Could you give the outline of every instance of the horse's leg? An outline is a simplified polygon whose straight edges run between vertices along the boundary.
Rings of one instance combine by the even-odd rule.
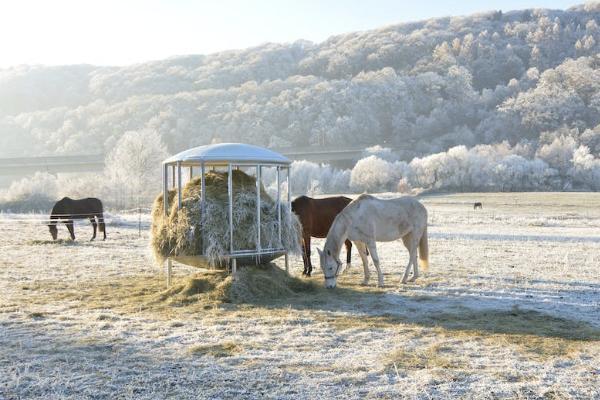
[[[306,245],[305,238],[303,235],[302,242],[302,256],[304,268],[302,274],[305,275],[307,274],[308,269],[306,251]]]
[[[91,223],[93,228],[93,237],[92,235],[91,241],[92,241],[96,238],[97,230],[97,225],[95,217],[91,217],[90,220]]]
[[[312,266],[310,256],[311,258],[311,252],[310,245],[311,247],[310,235],[304,233],[302,241],[302,255],[303,259],[304,267],[303,275],[310,276],[312,271]]]
[[[107,235],[106,232],[106,225],[103,217],[103,213],[101,213],[97,216],[98,220],[98,227],[101,233],[102,231],[103,235],[103,240],[106,240]]]
[[[74,224],[73,220],[69,220],[65,222],[65,224],[70,234],[72,240],[75,240],[74,228]]]
[[[404,244],[404,245],[409,252],[409,261],[407,265],[401,281],[404,285],[408,280],[408,277],[410,273],[410,268],[413,263],[413,252],[412,247],[413,237],[412,233],[409,233],[402,237],[402,240]]]
[[[412,240],[410,244],[411,248],[410,246],[409,252],[410,254],[410,259],[413,266],[413,275],[409,280],[410,282],[414,282],[419,276],[419,264],[417,258],[417,254],[418,243],[420,239],[421,235],[417,236],[417,235],[412,234]]]
[[[367,242],[367,247],[370,253],[378,275],[378,287],[383,287],[384,285],[384,281],[379,262],[379,259],[376,246],[376,242],[372,239],[368,244]]]
[[[352,244],[350,240],[346,240],[345,243],[347,254],[347,261],[346,268],[349,269],[351,268],[351,254]]]
[[[305,250],[307,267],[307,271],[306,276],[310,277],[313,269],[311,259],[311,237],[310,235],[306,235],[304,240],[305,244]]]
[[[417,245],[415,242],[410,252],[411,260],[411,262],[413,266],[413,271],[414,271],[413,275],[409,280],[409,282],[414,282],[419,276],[418,264],[417,255]]]
[[[356,247],[359,254],[363,263],[364,277],[362,284],[367,285],[369,281],[370,275],[370,273],[368,267],[368,257],[365,244],[361,242],[355,242]]]

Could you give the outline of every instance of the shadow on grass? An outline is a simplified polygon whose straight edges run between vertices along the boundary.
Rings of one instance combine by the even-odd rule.
[[[277,267],[268,266],[242,269],[238,280],[233,283],[229,291],[229,301],[238,304],[244,304],[271,309],[315,310],[328,312],[326,320],[339,329],[391,327],[409,324],[427,327],[495,334],[515,334],[583,341],[600,341],[600,330],[588,323],[550,315],[538,311],[522,309],[513,305],[513,299],[500,301],[498,309],[473,310],[460,305],[451,298],[443,295],[413,296],[387,291],[370,286],[364,287],[347,279],[343,282],[344,286],[333,289],[325,289],[321,281],[307,280],[291,277]],[[430,307],[431,302],[447,304],[447,307]],[[400,310],[393,310],[399,303],[404,307]]]
[[[514,299],[497,299],[495,308],[474,310],[465,307],[456,299],[443,294],[420,296],[412,295],[409,286],[402,292],[392,292],[372,286],[362,286],[356,281],[361,275],[341,277],[342,288],[324,289],[321,279],[306,279],[290,276],[272,264],[267,266],[239,268],[236,280],[221,271],[206,272],[184,277],[176,277],[171,287],[165,290],[165,278],[157,274],[123,277],[109,281],[96,281],[72,287],[62,282],[50,288],[46,281],[43,287],[27,287],[28,294],[24,293],[30,303],[32,290],[40,294],[35,300],[43,304],[54,301],[71,301],[77,307],[92,309],[108,309],[123,313],[148,313],[157,318],[169,319],[183,315],[199,316],[211,311],[213,317],[222,317],[233,311],[246,318],[270,318],[288,315],[292,312],[315,311],[309,315],[313,320],[324,322],[339,330],[350,329],[399,328],[405,325],[490,334],[533,335],[542,338],[558,338],[576,341],[600,341],[600,329],[588,323],[550,315],[541,312],[514,307]]]

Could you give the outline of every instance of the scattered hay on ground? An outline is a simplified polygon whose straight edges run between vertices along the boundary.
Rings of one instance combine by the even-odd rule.
[[[240,345],[230,341],[225,342],[213,345],[199,345],[193,346],[189,349],[189,353],[195,355],[209,355],[216,358],[229,357],[240,353],[245,349]]]
[[[277,305],[281,302],[285,304],[292,304],[299,297],[304,297],[308,294],[321,290],[315,283],[290,276],[284,271],[272,264],[267,265],[251,266],[240,268],[235,279],[223,272],[218,272],[198,274],[183,281],[160,293],[156,298],[160,301],[164,301],[174,304],[187,304],[199,301],[205,301],[209,304],[221,303]]]
[[[440,344],[435,344],[422,349],[422,347],[410,349],[406,347],[398,349],[390,353],[388,357],[388,366],[392,366],[398,369],[404,370],[427,369],[439,368],[446,369],[460,369],[466,367],[465,363],[452,355],[448,348]]]
[[[239,269],[238,274],[238,279],[235,280],[230,290],[230,301],[237,303],[258,303],[265,302],[269,303],[287,299],[287,303],[296,296],[300,295],[305,296],[306,294],[313,293],[319,290],[313,282],[297,278],[289,275],[284,271],[271,264],[266,265]]]
[[[50,239],[48,240],[30,240],[25,243],[28,245],[36,246],[39,245],[67,245],[74,246],[78,244],[76,241],[69,239],[60,239],[54,240]]]
[[[61,281],[38,281],[22,286],[20,295],[32,306],[65,301],[70,303],[71,307],[92,310],[109,310],[119,313],[149,313],[156,317],[170,318],[180,314],[190,314],[243,304],[278,307],[284,305],[304,307],[304,304],[312,302],[326,290],[314,282],[292,277],[272,263],[262,266],[241,267],[235,280],[227,272],[220,270],[207,270],[191,275],[174,277],[171,287],[165,288],[165,277],[157,274],[143,274],[114,279],[106,279],[75,283],[71,285]]]
[[[169,214],[164,216],[164,203],[162,193],[157,197],[152,210],[151,245],[157,259],[162,262],[168,257],[206,255],[209,267],[217,267],[224,264],[224,256],[228,254],[230,241],[228,203],[228,172],[208,172],[205,176],[206,191],[204,211],[201,204],[201,179],[196,178],[187,183],[182,192],[182,208],[178,207],[175,190],[168,191]],[[256,179],[239,170],[234,170],[232,175],[233,187],[233,212],[234,228],[233,237],[234,245],[237,250],[255,249],[258,234],[256,220]],[[299,220],[287,207],[280,205],[282,222],[281,242],[279,238],[277,204],[266,192],[261,184],[260,190],[261,204],[261,248],[283,247],[291,253],[301,254],[300,244],[301,226]]]
[[[229,302],[229,291],[232,279],[224,272],[218,271],[196,274],[174,283],[171,287],[157,294],[153,300],[160,303],[165,303],[176,306],[183,306],[194,303],[203,304],[207,308],[211,308],[221,303]]]

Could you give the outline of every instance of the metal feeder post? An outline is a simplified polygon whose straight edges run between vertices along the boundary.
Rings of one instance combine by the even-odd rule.
[[[177,182],[178,202],[178,209],[181,209],[182,203],[182,187],[181,166],[181,162],[177,161]]]
[[[277,208],[278,226],[278,231],[279,247],[283,247],[282,239],[281,216],[281,183],[280,170],[280,166],[276,167],[277,190],[277,200],[276,204]]]
[[[291,188],[290,169],[288,165],[287,170],[286,180],[287,184],[287,194],[288,214],[288,225],[291,224]],[[285,252],[285,267],[286,273],[290,274],[289,273],[289,255],[287,249]]]
[[[256,251],[259,255],[261,251],[261,199],[260,195],[261,177],[261,166],[257,164],[256,169],[256,216],[257,230]],[[260,262],[260,255],[257,257]]]
[[[229,220],[230,242],[230,253],[232,256],[232,265],[231,263],[232,273],[234,280],[237,272],[237,265],[236,260],[234,255],[233,257],[234,248],[233,225],[233,179],[232,175],[233,171],[233,167],[231,163],[228,166],[228,206]]]

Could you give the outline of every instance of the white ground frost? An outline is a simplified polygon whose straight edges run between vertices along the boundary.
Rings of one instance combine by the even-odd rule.
[[[162,270],[154,264],[148,245],[148,217],[143,218],[142,237],[138,237],[137,216],[109,216],[108,241],[88,242],[92,227],[83,223],[76,225],[77,242],[51,243],[48,231],[36,215],[0,214],[0,399],[39,398],[147,399],[164,398],[258,399],[469,398],[481,399],[510,398],[600,398],[600,194],[554,193],[432,195],[422,199],[430,214],[430,268],[415,284],[398,284],[407,260],[407,252],[399,242],[379,244],[386,286],[383,290],[369,287],[353,302],[352,291],[359,290],[362,273],[358,254],[353,253],[353,265],[331,293],[332,301],[262,305],[226,305],[190,313],[183,305],[159,314],[143,307],[115,308],[110,303],[111,283],[138,277],[161,277]],[[498,315],[527,315],[538,315],[541,327],[492,327]],[[239,349],[223,356],[193,351],[197,346],[218,345],[234,343]],[[553,324],[561,323],[588,330],[579,341],[553,331]],[[105,287],[107,302],[91,304],[87,289]],[[197,271],[177,264],[175,274],[181,278]],[[300,276],[302,260],[292,259],[292,273]],[[489,325],[469,327],[471,317]],[[473,211],[472,202],[483,201],[483,210]],[[81,297],[62,296],[81,288]],[[376,284],[376,273],[371,266],[371,286]],[[321,284],[319,268],[312,279]],[[66,238],[66,229],[59,227],[59,237]],[[313,249],[315,267],[319,262]],[[463,329],[454,324],[460,319]]]

